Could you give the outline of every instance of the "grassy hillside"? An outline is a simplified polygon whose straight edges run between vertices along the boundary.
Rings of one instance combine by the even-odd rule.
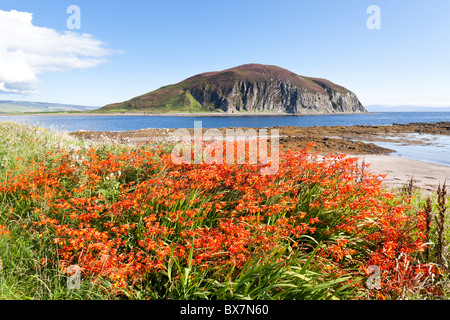
[[[53,112],[83,112],[98,109],[98,107],[83,106],[77,105],[58,104],[54,103],[39,102],[21,101],[10,101],[0,100],[0,114],[17,113],[30,113]]]
[[[137,112],[166,113],[206,113],[211,111],[206,109],[197,101],[193,98],[189,91],[181,89],[176,86],[171,87],[164,87],[155,91],[152,95],[146,95],[135,98],[127,102],[109,105],[101,109],[92,111],[91,112],[109,113],[122,112]]]
[[[147,93],[124,102],[111,104],[96,111],[101,112],[135,112],[166,113],[179,112],[183,113],[224,112],[216,106],[201,103],[192,96],[190,92],[214,89],[215,92],[229,92],[237,82],[262,83],[269,80],[277,79],[286,83],[294,85],[301,90],[312,93],[320,92],[326,95],[330,89],[339,92],[348,92],[348,90],[327,80],[300,76],[285,69],[275,66],[253,64],[249,64],[217,72],[210,72],[199,74],[173,85],[165,86],[157,90]]]

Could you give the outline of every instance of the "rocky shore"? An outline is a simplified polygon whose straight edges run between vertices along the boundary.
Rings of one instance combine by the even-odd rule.
[[[375,143],[383,141],[392,141],[393,137],[397,141],[407,144],[425,144],[433,143],[425,136],[418,135],[416,139],[411,139],[411,133],[433,135],[450,135],[450,122],[441,122],[439,123],[427,123],[397,124],[386,126],[334,126],[312,127],[273,127],[279,130],[280,140],[280,146],[283,151],[291,149],[293,150],[305,147],[310,141],[315,143],[314,151],[322,154],[341,153],[358,158],[360,163],[370,164],[369,171],[387,175],[384,181],[386,186],[393,188],[400,189],[412,179],[416,188],[420,188],[425,196],[434,193],[439,185],[443,184],[445,180],[450,181],[450,166],[439,165],[420,161],[414,161],[388,155],[394,151],[380,147]],[[76,137],[88,140],[115,143],[123,143],[132,144],[173,140],[173,132],[177,129],[145,129],[136,131],[116,132],[81,131],[69,133]],[[225,133],[226,128],[221,128],[221,132]],[[188,129],[192,135],[194,129]],[[240,128],[246,130],[251,128]]]
[[[426,139],[412,140],[407,137],[409,133],[431,134],[450,135],[450,122],[441,122],[439,123],[427,123],[397,124],[385,126],[326,126],[304,127],[275,127],[266,129],[278,129],[280,137],[280,146],[283,151],[291,149],[293,150],[305,147],[309,143],[313,141],[315,145],[314,150],[321,153],[342,153],[354,155],[375,154],[388,154],[394,151],[378,146],[375,142],[388,141],[395,137],[400,141],[406,143],[415,144],[420,143],[424,144],[431,143]],[[81,131],[70,133],[74,136],[88,140],[103,141],[108,141],[118,143],[142,143],[156,141],[168,141],[173,140],[173,132],[177,129],[143,129],[135,131],[115,132]],[[224,133],[227,128],[221,128],[220,131]],[[189,131],[193,134],[193,129],[190,127]],[[239,128],[243,130],[247,130],[252,128]],[[207,130],[203,128],[203,133]]]

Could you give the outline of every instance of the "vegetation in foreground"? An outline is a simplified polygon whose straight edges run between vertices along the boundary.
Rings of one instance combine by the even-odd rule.
[[[170,159],[171,145],[90,145],[64,134],[11,123],[0,123],[0,298],[7,299],[356,299],[448,299],[448,206],[445,186],[434,199],[421,199],[408,188],[400,195],[383,190],[379,177],[356,165],[355,159],[337,155],[320,160],[307,149],[280,154],[280,166],[277,175],[261,176],[259,165],[175,164]],[[380,278],[370,272],[379,267]]]

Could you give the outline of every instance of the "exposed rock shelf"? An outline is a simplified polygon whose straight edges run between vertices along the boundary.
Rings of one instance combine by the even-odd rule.
[[[450,135],[450,122],[441,122],[439,123],[419,123],[378,126],[333,126],[311,127],[274,127],[279,129],[280,139],[280,146],[282,150],[297,150],[304,147],[310,142],[315,142],[315,150],[321,153],[342,153],[358,155],[365,154],[387,154],[393,151],[376,145],[376,141],[384,141],[385,137],[399,135],[407,133],[416,133],[429,134]],[[175,129],[143,129],[143,130],[119,132],[106,132],[84,131],[75,132],[70,134],[78,137],[90,140],[103,141],[107,141],[115,143],[142,143],[156,141],[167,141],[171,139],[172,133]],[[416,141],[403,141],[406,143],[419,143]],[[426,139],[420,143],[429,143]],[[218,129],[224,133],[226,129]],[[248,128],[241,128],[244,130],[250,129]],[[194,129],[187,129],[192,132]]]

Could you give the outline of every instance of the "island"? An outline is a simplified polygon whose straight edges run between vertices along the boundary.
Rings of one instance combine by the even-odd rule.
[[[192,113],[209,114],[241,115],[258,114],[279,115],[284,114],[299,115],[324,114],[366,113],[367,111],[358,99],[356,94],[343,87],[325,79],[301,76],[277,66],[254,64],[248,64],[225,70],[199,74],[173,85],[169,85],[123,102],[110,104],[92,112],[99,113],[138,113],[161,114],[188,114]]]

